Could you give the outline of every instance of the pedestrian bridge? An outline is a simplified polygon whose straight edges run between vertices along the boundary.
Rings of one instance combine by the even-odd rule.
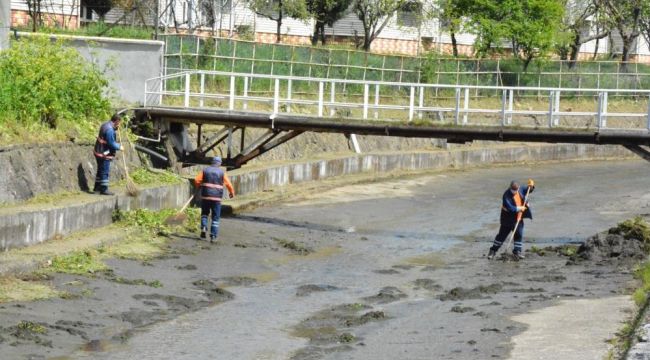
[[[403,137],[442,138],[449,142],[462,143],[477,140],[605,144],[621,145],[649,160],[650,154],[643,146],[650,146],[650,90],[617,90],[523,87],[468,86],[313,78],[210,71],[188,71],[146,80],[143,107],[135,109],[136,120],[152,121],[159,137],[142,139],[159,142],[165,139],[166,155],[139,147],[159,158],[188,165],[208,163],[207,153],[222,143],[226,146],[225,166],[236,168],[306,131],[339,133],[347,135],[355,151],[360,152],[362,147],[354,134]],[[267,131],[248,144],[243,144],[246,128],[263,128]],[[238,150],[233,148],[233,139],[240,135]],[[191,141],[188,132],[196,133],[196,141]]]

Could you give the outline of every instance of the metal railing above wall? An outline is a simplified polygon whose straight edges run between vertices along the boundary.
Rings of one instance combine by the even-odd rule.
[[[423,122],[462,126],[491,126],[533,128],[564,128],[650,131],[650,90],[592,89],[537,87],[511,87],[431,84],[333,79],[210,71],[189,71],[146,80],[144,106],[155,106],[214,109],[284,114],[312,115],[316,117],[330,117],[348,121],[373,119],[417,124]]]

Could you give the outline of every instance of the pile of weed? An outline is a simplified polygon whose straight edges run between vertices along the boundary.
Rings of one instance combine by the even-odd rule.
[[[33,37],[14,41],[9,49],[0,52],[0,124],[0,141],[4,142],[42,140],[72,140],[89,141],[96,135],[97,119],[106,119],[110,111],[110,102],[105,96],[108,89],[108,81],[100,69],[94,64],[85,60],[76,49],[65,46],[63,41],[52,42],[48,37]]]
[[[644,244],[646,251],[650,251],[650,226],[640,215],[632,219],[629,219],[618,224],[616,227],[609,229],[609,234],[614,234],[623,235],[624,238],[629,240],[632,239],[640,241]]]
[[[164,223],[166,218],[175,214],[174,209],[168,209],[160,211],[153,211],[146,209],[138,209],[131,211],[123,211],[119,209],[113,212],[113,221],[125,227],[136,227],[146,232],[151,235],[158,235],[165,236],[169,235],[170,227]]]
[[[51,264],[48,270],[55,272],[81,275],[92,274],[109,269],[107,265],[101,261],[99,252],[95,250],[87,249],[80,251],[75,251],[65,255],[55,257],[51,260]]]
[[[183,180],[181,177],[174,173],[166,170],[156,171],[155,172],[145,168],[138,168],[130,174],[132,179],[136,184],[145,186],[150,185],[177,184],[182,182]]]

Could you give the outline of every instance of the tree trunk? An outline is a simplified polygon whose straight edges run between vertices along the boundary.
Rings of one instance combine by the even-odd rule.
[[[366,31],[364,36],[363,45],[363,50],[367,52],[371,50],[370,49],[372,41],[371,37],[367,31]]]
[[[621,63],[621,71],[626,72],[627,70],[627,66],[629,61],[630,53],[631,48],[634,37],[630,36],[624,36],[623,39],[623,45]]]
[[[575,67],[581,45],[581,37],[579,33],[576,33],[574,37],[574,41],[573,42],[570,46],[570,54],[569,69],[573,69]]]
[[[312,46],[316,46],[318,42],[318,36],[319,30],[320,30],[318,21],[314,23],[314,28],[312,36],[311,41]]]
[[[450,36],[451,38],[453,55],[454,57],[458,57],[458,48],[457,41],[454,30],[450,31]]]
[[[322,46],[323,45],[327,44],[326,43],[325,30],[324,32],[325,27],[325,23],[321,23],[320,33],[321,39]]]
[[[281,30],[283,15],[283,5],[282,0],[278,1],[278,17],[276,21],[277,25],[276,34],[276,43],[281,43]]]

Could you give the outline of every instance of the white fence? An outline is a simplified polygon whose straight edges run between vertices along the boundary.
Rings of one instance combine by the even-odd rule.
[[[146,80],[144,105],[192,108],[206,108],[239,111],[263,112],[270,114],[292,114],[335,118],[342,121],[369,120],[395,121],[416,124],[425,123],[431,125],[439,124],[463,126],[500,126],[534,128],[553,128],[637,130],[650,131],[650,90],[622,90],[528,87],[471,86],[313,78],[211,71],[189,71]]]

